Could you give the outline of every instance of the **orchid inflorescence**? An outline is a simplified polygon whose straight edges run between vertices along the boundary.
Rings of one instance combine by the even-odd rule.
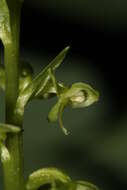
[[[60,66],[64,59],[70,47],[66,47],[50,64],[39,73],[36,77],[32,79],[33,70],[29,63],[23,62],[21,62],[22,67],[21,69],[19,90],[19,94],[16,105],[15,110],[16,113],[21,119],[24,113],[24,109],[28,102],[32,100],[33,99],[48,99],[53,97],[56,95],[58,99],[57,103],[52,107],[48,115],[48,120],[51,122],[59,121],[59,124],[65,134],[69,134],[68,133],[62,122],[62,114],[64,110],[65,107],[70,106],[73,108],[83,108],[89,106],[95,102],[98,101],[99,95],[100,94],[89,85],[85,83],[81,82],[75,83],[70,86],[66,86],[62,83],[61,82],[57,82],[55,75],[55,70]],[[5,76],[3,67],[1,66],[0,68],[1,84],[0,84],[2,89],[5,89]]]
[[[5,64],[0,64],[0,89],[4,91],[6,96],[5,100],[6,108],[6,123],[0,123],[0,155],[1,161],[3,165],[4,181],[5,190],[37,190],[44,186],[46,190],[47,190],[45,185],[49,184],[48,190],[99,190],[96,186],[88,182],[82,181],[73,181],[70,177],[60,170],[53,168],[46,168],[40,169],[30,174],[27,180],[24,180],[23,163],[22,135],[23,129],[23,119],[25,108],[29,102],[35,99],[43,100],[51,98],[57,95],[57,101],[55,105],[50,110],[48,115],[48,119],[50,122],[54,122],[58,121],[60,126],[65,135],[69,133],[65,127],[63,123],[62,116],[64,110],[67,106],[71,106],[73,108],[83,108],[89,106],[95,102],[99,100],[99,93],[95,90],[89,85],[83,82],[79,82],[75,83],[70,86],[65,85],[56,79],[55,73],[57,68],[61,65],[70,47],[67,47],[56,56],[51,63],[44,68],[40,73],[33,77],[33,70],[30,64],[24,61],[19,58],[19,34],[20,16],[21,6],[24,0],[0,0],[0,39],[3,44],[5,53],[4,54],[4,60]]]

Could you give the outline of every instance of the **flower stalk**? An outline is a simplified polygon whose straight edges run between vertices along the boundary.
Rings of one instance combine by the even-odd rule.
[[[17,125],[18,127],[22,128],[22,125],[21,120],[19,124],[19,122],[15,122],[15,119],[16,115],[14,115],[14,110],[18,95],[19,83],[19,52],[20,43],[19,45],[20,25],[21,1],[17,0],[11,0],[13,1],[7,0],[9,1],[2,0],[0,4],[0,11],[1,16],[0,31],[1,36],[0,36],[4,46],[4,53],[5,75],[5,105],[6,109],[5,116],[5,123],[13,125]],[[6,143],[6,147],[8,151],[9,156],[7,160],[3,160],[3,165],[4,185],[4,189],[7,190],[24,190],[23,160],[22,131],[17,134],[11,133],[7,134]],[[1,148],[3,149],[1,150],[7,150],[5,149]]]

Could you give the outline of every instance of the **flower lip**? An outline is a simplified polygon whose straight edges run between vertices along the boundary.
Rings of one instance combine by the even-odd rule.
[[[69,105],[73,108],[80,108],[87,107],[98,101],[99,97],[99,93],[91,87],[91,86],[84,83],[79,82],[74,84],[69,88],[65,88],[58,97],[58,102],[53,106],[48,115],[48,117],[49,121],[54,122],[58,120],[59,122],[59,124],[63,131],[67,136],[68,132],[64,126],[63,123],[62,119],[62,115],[64,111],[65,107],[67,107],[67,105]]]
[[[86,94],[82,91],[79,91],[78,93],[70,98],[70,100],[73,104],[73,102],[77,103],[81,103],[85,101],[86,101],[87,97],[87,93],[86,95],[83,94]]]
[[[71,96],[69,97],[70,103],[73,108],[79,108],[86,107],[98,101],[99,97],[99,93],[90,86],[84,83],[76,83],[74,84],[73,84],[70,90],[70,92]]]

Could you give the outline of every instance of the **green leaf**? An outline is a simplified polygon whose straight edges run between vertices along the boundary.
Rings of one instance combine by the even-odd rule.
[[[70,176],[69,178],[66,174],[59,170],[55,168],[43,168],[45,169],[41,169],[34,172],[30,175],[26,184],[26,189],[29,190],[36,190],[40,187],[46,184],[51,184],[52,187],[55,187],[56,183],[59,182],[63,184],[67,184],[71,181]]]
[[[24,111],[24,108],[26,104],[27,104],[29,100],[34,98],[41,92],[43,92],[44,88],[46,88],[47,85],[49,85],[49,81],[51,80],[51,76],[49,74],[49,69],[53,71],[54,72],[60,65],[63,61],[69,49],[69,47],[67,47],[62,51],[60,52],[52,62],[37,75],[26,88],[21,91],[17,100],[16,108],[15,110],[19,116],[23,115]]]
[[[99,98],[99,93],[90,86],[90,85],[83,83],[79,82],[81,83],[76,83],[72,85],[72,86],[61,93],[59,97],[58,101],[53,107],[49,113],[48,116],[48,120],[52,122],[59,120],[59,124],[63,131],[67,136],[68,133],[66,129],[65,130],[62,120],[62,116],[64,109],[67,105],[71,105],[72,108],[81,108],[89,106],[95,102],[97,102]]]
[[[35,77],[31,83],[25,90],[21,92],[21,96],[28,96],[25,99],[26,103],[25,101],[25,105],[33,95],[37,96],[38,93],[44,89],[47,85],[47,84],[51,78],[49,74],[49,69],[53,71],[55,71],[60,65],[63,61],[69,49],[69,47],[67,47],[62,51],[60,52],[50,64],[46,67]]]

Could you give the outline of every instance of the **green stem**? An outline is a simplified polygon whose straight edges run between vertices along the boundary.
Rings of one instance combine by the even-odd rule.
[[[14,125],[17,125],[22,128],[22,123],[21,121],[19,122],[15,119],[16,115],[14,115],[14,110],[18,94],[19,84],[19,73],[18,69],[19,65],[19,39],[20,19],[20,7],[14,7],[17,9],[13,10],[10,10],[12,23],[11,24],[11,43],[5,44],[4,43],[5,51],[5,61],[6,81],[6,91],[5,89],[6,95],[6,100],[5,98],[6,104],[6,123]],[[24,163],[23,156],[23,141],[22,132],[18,134],[9,134],[7,137],[6,146],[10,155],[10,159],[8,159],[3,165],[4,179],[4,189],[7,190],[23,190],[25,189],[24,184],[24,176],[23,161]]]

